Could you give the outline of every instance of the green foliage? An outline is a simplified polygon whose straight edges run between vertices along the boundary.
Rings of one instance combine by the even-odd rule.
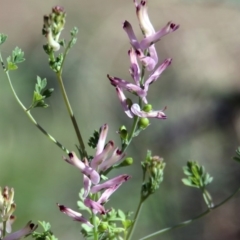
[[[43,221],[39,221],[39,223],[42,227],[44,231],[41,233],[35,231],[32,233],[32,237],[37,240],[58,240],[58,238],[56,238],[53,234],[51,230],[51,227],[50,223]]]
[[[89,138],[88,143],[89,147],[93,148],[94,150],[97,146],[97,144],[99,139],[100,131],[94,130],[94,131],[93,135]]]
[[[78,32],[78,28],[76,27],[75,27],[71,30],[70,35],[71,33],[71,39],[69,43],[69,48],[72,48],[74,44],[75,46],[77,39],[76,35],[77,37]]]
[[[233,157],[233,159],[239,162],[240,162],[240,147],[238,147],[236,151],[236,156]]]
[[[163,160],[163,159],[158,156],[152,156],[151,150],[150,152],[148,149],[146,159],[141,163],[143,174],[143,180],[141,192],[142,198],[144,200],[150,196],[152,194],[158,189],[159,189],[161,182],[163,181],[164,171],[166,164]]]
[[[2,45],[7,39],[7,35],[6,35],[2,33],[0,33],[0,45]]]
[[[61,53],[53,60],[55,61],[49,61],[50,68],[55,72],[57,72],[61,71],[62,66],[64,58],[63,54]]]
[[[12,52],[12,55],[7,58],[7,64],[8,62],[7,69],[10,70],[14,70],[18,69],[18,68],[17,64],[22,63],[24,60],[25,62],[24,53],[20,48],[16,47]]]
[[[48,103],[47,105],[44,101],[44,99],[49,98],[54,90],[53,88],[47,89],[45,89],[47,85],[47,81],[44,77],[44,79],[41,79],[38,75],[37,78],[37,82],[35,86],[35,90],[34,90],[32,103],[30,107],[29,106],[28,111],[33,108],[39,107],[43,107],[44,108],[48,107]]]
[[[187,178],[182,179],[182,182],[187,186],[199,188],[203,188],[212,182],[213,178],[206,172],[204,166],[200,166],[197,162],[193,161],[188,161],[186,166],[183,167],[183,171]]]
[[[81,200],[77,201],[77,205],[80,211],[86,211],[90,214],[91,214],[91,210],[87,207],[86,207],[84,203],[84,199],[83,195],[84,193],[84,189],[82,188],[79,193],[79,197],[80,199]]]
[[[97,218],[98,227],[99,239],[104,240],[110,240],[110,239],[114,240],[118,240],[122,239],[122,234],[127,235],[127,233],[128,229],[132,226],[133,222],[130,218],[133,212],[129,212],[125,213],[121,210],[119,210],[111,209],[111,211],[104,215],[102,215],[102,219]],[[92,228],[90,228],[84,224],[83,223],[81,232],[86,239],[90,239],[93,235],[92,230]]]

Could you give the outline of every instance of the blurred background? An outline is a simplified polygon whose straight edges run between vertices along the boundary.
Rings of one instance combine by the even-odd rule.
[[[199,190],[184,186],[181,181],[183,177],[182,167],[190,160],[199,161],[215,179],[208,189],[216,205],[232,193],[240,184],[240,165],[231,159],[240,143],[240,36],[239,32],[240,20],[240,2],[236,0],[200,0],[151,0],[149,4],[149,12],[151,20],[156,30],[161,29],[170,20],[180,25],[180,29],[164,38],[156,44],[160,62],[169,57],[173,57],[173,63],[150,89],[148,99],[155,109],[161,109],[166,106],[168,119],[164,121],[152,119],[150,127],[134,140],[127,153],[135,159],[134,164],[128,169],[122,169],[111,174],[127,173],[132,175],[132,179],[113,195],[108,205],[126,210],[136,209],[140,191],[141,173],[140,161],[144,159],[147,149],[151,149],[154,155],[160,155],[167,163],[164,180],[158,192],[146,202],[133,239],[137,239],[150,233],[196,216],[207,209]],[[5,60],[15,46],[19,46],[25,53],[26,61],[20,65],[18,71],[10,72],[15,89],[26,106],[30,106],[37,75],[48,80],[48,86],[54,88],[55,92],[48,102],[51,106],[47,109],[34,109],[32,113],[41,125],[70,150],[76,151],[75,145],[77,140],[65,107],[54,73],[49,69],[47,57],[41,47],[47,40],[41,35],[43,14],[50,14],[52,6],[59,5],[63,6],[67,13],[67,20],[63,37],[69,40],[69,31],[75,26],[79,27],[78,41],[66,60],[63,77],[70,100],[85,140],[104,123],[108,123],[110,127],[108,139],[120,143],[116,132],[120,125],[130,126],[131,121],[123,112],[114,89],[110,84],[106,76],[108,74],[130,80],[128,55],[129,41],[121,25],[124,20],[130,21],[135,29],[137,36],[141,38],[134,6],[131,0],[74,1],[58,0],[39,1],[35,0],[1,1],[0,16],[0,31],[8,35],[8,40],[1,49]],[[13,226],[14,230],[22,227],[30,220],[42,220],[49,221],[56,236],[64,240],[82,239],[79,233],[79,224],[59,212],[56,203],[61,203],[77,210],[76,202],[83,181],[80,172],[62,160],[64,153],[51,142],[31,123],[14,98],[4,73],[0,70],[1,90],[0,113],[0,185],[14,187],[17,219]],[[231,240],[240,239],[240,193],[230,201],[210,214],[188,226],[167,233],[152,239],[177,240]]]

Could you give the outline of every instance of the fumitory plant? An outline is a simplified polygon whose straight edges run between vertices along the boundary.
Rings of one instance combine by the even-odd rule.
[[[134,232],[138,227],[137,223],[144,203],[159,190],[160,185],[163,181],[166,164],[163,158],[148,150],[137,166],[142,169],[142,181],[139,185],[139,199],[136,209],[123,210],[114,208],[111,204],[111,194],[119,195],[123,184],[131,184],[131,176],[125,173],[126,166],[130,168],[133,163],[134,156],[129,156],[127,151],[133,141],[138,141],[136,137],[149,127],[151,121],[167,121],[166,106],[153,106],[149,92],[151,88],[161,75],[173,63],[171,58],[159,59],[155,46],[164,36],[174,32],[179,29],[179,25],[173,22],[168,22],[160,29],[156,31],[149,18],[147,8],[148,0],[134,1],[136,14],[142,34],[141,38],[137,37],[130,22],[124,21],[122,26],[127,36],[126,40],[129,44],[128,54],[129,62],[129,78],[125,79],[107,74],[106,81],[109,81],[109,91],[116,91],[116,97],[119,101],[119,110],[126,114],[125,122],[117,129],[109,129],[109,123],[99,123],[99,130],[94,130],[92,135],[87,140],[82,137],[82,124],[80,125],[75,116],[63,80],[63,69],[65,61],[70,51],[74,46],[77,40],[78,29],[74,27],[70,32],[70,40],[62,39],[61,34],[64,29],[66,20],[66,13],[63,7],[57,6],[53,7],[51,13],[43,17],[42,35],[46,39],[46,43],[43,47],[47,57],[49,66],[55,74],[64,102],[78,141],[70,150],[54,137],[37,122],[33,114],[39,108],[49,108],[47,101],[54,92],[54,88],[48,87],[47,80],[44,76],[36,76],[36,83],[32,98],[32,102],[25,106],[18,96],[12,83],[10,76],[11,71],[17,70],[20,64],[25,60],[23,51],[18,47],[13,50],[10,56],[4,59],[0,51],[0,60],[15,99],[33,124],[51,141],[63,151],[64,155],[63,160],[79,170],[83,185],[80,191],[76,209],[67,202],[62,203],[61,198],[56,205],[56,209],[65,214],[72,220],[79,222],[79,228],[84,239],[104,240],[117,239],[122,239],[126,240],[133,239]],[[0,211],[1,215],[0,234],[0,240],[16,240],[31,235],[34,239],[41,240],[45,239],[50,240],[57,239],[54,235],[48,222],[42,221],[37,225],[29,221],[24,228],[12,233],[12,225],[16,218],[13,213],[16,208],[14,200],[14,189],[6,186],[0,189]],[[184,177],[181,182],[187,186],[197,188],[201,193],[206,206],[206,210],[193,218],[179,223],[170,227],[159,230],[146,236],[142,236],[141,240],[150,239],[170,230],[185,226],[206,215],[230,200],[240,189],[239,188],[220,203],[215,203],[207,186],[213,181],[213,177],[206,171],[204,166],[195,161],[188,161],[183,168]],[[117,147],[115,142],[107,139],[109,130],[116,132],[120,139],[120,143]],[[7,35],[1,33],[0,38],[1,46],[7,39]],[[240,152],[238,148],[235,160],[240,161]],[[38,225],[42,226],[43,231],[36,232]],[[90,154],[90,148],[94,149],[94,155]],[[125,127],[129,121],[132,127]],[[59,181],[63,180],[59,175]]]

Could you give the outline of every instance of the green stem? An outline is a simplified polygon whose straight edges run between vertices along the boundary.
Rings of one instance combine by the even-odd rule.
[[[94,226],[93,230],[94,240],[98,240],[98,231],[96,219],[96,215],[92,212],[93,226]]]
[[[6,234],[6,221],[3,221],[3,225],[2,234],[3,239],[4,238]]]
[[[68,45],[65,50],[63,54],[63,59],[61,63],[60,70],[60,74],[62,75],[63,70],[63,66],[67,55],[71,47],[71,41],[69,41]]]
[[[208,191],[204,188],[202,190],[204,200],[208,208],[211,209],[214,207],[214,202],[213,204],[212,198]]]
[[[85,147],[80,131],[75,117],[68,98],[63,82],[62,78],[61,71],[57,73],[57,77],[61,90],[64,100],[65,103],[70,117],[76,133],[78,139],[79,145],[81,149],[83,156],[80,157],[88,157],[86,152]]]
[[[228,201],[240,191],[240,187],[228,197],[220,203],[211,208],[206,210],[206,211],[193,218],[188,220],[175,225],[171,227],[165,228],[161,230],[146,236],[138,240],[144,240],[149,239],[158,235],[172,230],[178,228],[183,227],[188,225],[194,221],[199,219],[211,212],[212,210],[216,209],[227,202]]]
[[[127,235],[127,238],[125,239],[130,240],[134,232],[136,225],[138,221],[138,219],[140,215],[143,205],[144,201],[143,199],[140,199],[136,212],[134,217],[133,224],[130,229]]]
[[[66,148],[58,141],[52,136],[39,124],[37,122],[31,114],[30,111],[27,111],[27,108],[26,108],[18,97],[12,84],[10,76],[8,71],[4,65],[1,53],[0,54],[0,60],[2,64],[4,71],[5,72],[9,83],[12,91],[14,95],[14,96],[18,103],[24,111],[35,126],[54,143],[66,153],[68,154],[69,152],[70,151]]]
[[[98,224],[96,220],[97,220],[96,218],[96,214],[93,213],[93,209],[92,211],[92,221],[94,228],[93,227],[93,232],[94,240],[98,240]],[[93,201],[97,201],[98,197],[99,194],[97,193],[95,194],[93,194],[92,199]]]
[[[134,136],[134,134],[136,130],[139,119],[139,118],[138,116],[134,116],[134,120],[133,122],[131,131],[129,135],[127,143],[125,143],[122,147],[121,151],[123,152],[126,151],[126,150],[130,144]]]

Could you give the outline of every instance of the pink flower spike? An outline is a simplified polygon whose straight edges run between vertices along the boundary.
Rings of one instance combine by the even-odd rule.
[[[172,60],[173,59],[169,58],[165,60],[152,74],[146,81],[144,85],[145,88],[143,89],[146,91],[148,91],[149,85],[156,81],[166,68],[171,64]]]
[[[160,111],[154,111],[146,112],[141,110],[139,105],[135,103],[135,104],[132,105],[131,110],[133,113],[134,114],[142,118],[152,118],[165,119],[167,118],[163,111],[159,110]]]
[[[143,55],[145,54],[140,50],[136,50],[136,52],[138,56],[139,59],[142,63],[147,69],[148,71],[152,71],[155,67],[157,63],[158,59],[157,54],[155,48],[155,46],[153,45],[149,47],[149,49],[150,56]],[[152,58],[151,53],[154,55]],[[150,49],[151,51],[150,53]],[[154,51],[155,49],[155,53]]]
[[[81,213],[75,211],[69,208],[64,206],[64,205],[57,204],[59,208],[60,211],[64,213],[68,216],[72,218],[73,220],[78,221],[82,223],[86,224],[90,227],[93,227],[93,225],[83,217]]]
[[[140,47],[140,45],[133,30],[131,25],[128,21],[124,21],[123,26],[123,28],[126,32],[129,38],[130,42],[134,49],[139,49]]]
[[[116,87],[117,94],[123,108],[128,117],[133,118],[134,115],[132,113],[129,108],[129,103],[128,105],[127,99],[124,94],[122,90],[120,89],[122,88]]]
[[[85,206],[86,206],[93,210],[94,214],[98,213],[103,214],[107,213],[106,212],[105,208],[99,203],[92,200],[90,198],[86,198],[84,201]]]
[[[141,87],[135,84],[129,82],[125,80],[115,77],[113,77],[109,75],[106,76],[109,78],[110,82],[113,86],[118,87],[122,89],[126,90],[133,93],[141,93],[142,90]]]
[[[130,64],[131,62],[130,68],[129,70],[131,75],[135,82],[135,84],[139,86],[140,84],[140,69],[138,64],[136,50],[132,48],[128,51],[128,54],[130,58]]]
[[[98,184],[100,180],[100,177],[98,173],[94,169],[90,167],[85,164],[80,160],[78,158],[74,152],[70,152],[69,154],[69,158],[65,158],[64,156],[64,160],[72,165],[74,165],[76,167],[91,180],[93,184]]]
[[[109,141],[107,145],[105,147],[102,152],[94,157],[91,162],[91,167],[96,170],[98,170],[99,165],[107,159],[108,155],[112,150],[114,146],[114,142],[113,141]]]
[[[171,22],[168,22],[166,26],[157,32],[145,38],[140,42],[140,46],[141,50],[145,50],[146,49],[153,44],[157,42],[164,36],[172,32],[176,31],[179,27],[179,25],[177,25]]]
[[[85,175],[83,173],[83,183],[84,189],[83,198],[86,198],[88,195],[90,191],[92,183],[90,179]]]
[[[150,21],[147,10],[147,0],[141,0],[139,4],[138,4],[136,0],[134,0],[135,5],[136,7],[136,11],[140,26],[141,29],[144,35],[147,37],[155,33],[154,27]]]
[[[125,154],[120,151],[120,149],[116,148],[111,157],[110,157],[103,162],[99,165],[99,169],[100,173],[102,171],[104,172],[105,171],[112,166],[120,161],[124,158]]]
[[[2,239],[5,240],[18,240],[24,237],[29,234],[30,234],[37,229],[38,225],[33,224],[30,220],[25,227],[7,236]]]
[[[108,130],[108,125],[106,124],[104,124],[101,128],[100,134],[98,142],[96,149],[96,155],[97,155],[102,152],[104,148],[105,142],[107,136]]]
[[[111,195],[121,186],[119,185],[115,185],[107,189],[103,192],[101,196],[98,200],[98,204],[99,203],[102,205],[106,203]]]
[[[126,174],[122,174],[124,175],[120,175],[105,182],[104,183],[93,186],[91,190],[91,193],[95,193],[100,191],[104,189],[106,189],[112,187],[116,185],[120,185],[124,182],[130,179],[130,176]]]

